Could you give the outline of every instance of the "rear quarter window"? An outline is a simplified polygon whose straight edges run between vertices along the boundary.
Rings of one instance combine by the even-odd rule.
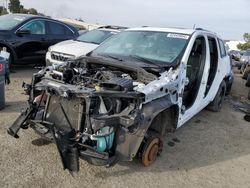
[[[72,33],[67,27],[62,24],[61,24],[54,22],[50,22],[49,20],[48,24],[49,30],[49,34],[56,35],[70,35],[68,34],[72,35]]]
[[[225,57],[227,55],[224,42],[220,39],[218,39],[220,51],[220,55],[221,57]]]
[[[65,26],[65,30],[67,35],[74,35],[74,31],[73,33],[72,30]]]

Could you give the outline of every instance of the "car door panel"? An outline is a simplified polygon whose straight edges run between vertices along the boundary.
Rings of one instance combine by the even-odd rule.
[[[183,100],[180,108],[181,108],[179,116],[177,128],[178,128],[190,119],[207,105],[206,103],[205,105],[204,97],[208,75],[209,69],[209,61],[208,46],[208,42],[206,36],[198,36],[200,37],[204,37],[205,43],[205,52],[203,52],[205,56],[203,61],[204,64],[201,70],[200,71],[200,81],[198,85],[197,86],[197,94],[193,101],[193,102],[188,108],[184,107],[184,97],[183,95]],[[185,59],[187,67],[188,65],[188,60],[191,55],[192,51],[188,54],[190,54],[186,60]],[[195,41],[193,41],[193,44],[192,47],[195,43]],[[186,73],[188,80],[188,73]],[[184,90],[184,94],[186,89],[186,87]]]
[[[62,41],[72,39],[74,38],[74,35],[72,31],[65,25],[52,21],[47,21],[48,29],[48,33],[50,40],[50,45],[53,45]]]
[[[36,57],[41,57],[45,56],[47,50],[49,43],[48,45],[47,34],[46,36],[47,29],[45,20],[33,20],[28,23],[24,24],[20,29],[21,30],[30,30],[30,33],[24,34],[18,34],[17,30],[16,36],[16,40],[19,44],[16,45],[16,50],[18,58],[21,59]]]
[[[218,40],[214,37],[216,45],[217,51],[217,55],[218,55],[217,59],[218,62],[216,66],[215,74],[213,80],[213,81],[207,94],[204,100],[209,103],[214,99],[215,95],[216,95],[221,83],[223,80],[225,75],[227,75],[230,70],[228,70],[229,66],[226,66],[227,62],[229,62],[230,61],[228,56],[222,57],[220,56],[219,49],[219,45]],[[211,66],[213,66],[212,64]]]

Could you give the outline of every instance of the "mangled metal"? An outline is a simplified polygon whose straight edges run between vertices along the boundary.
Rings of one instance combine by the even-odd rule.
[[[9,134],[17,138],[18,129],[31,127],[40,135],[55,142],[60,154],[64,168],[73,171],[79,171],[79,158],[83,158],[93,164],[111,166],[120,161],[131,161],[135,156],[139,156],[146,167],[155,161],[156,156],[162,152],[162,138],[167,132],[171,132],[182,125],[210,103],[217,107],[212,109],[220,111],[227,84],[229,87],[231,78],[229,63],[217,63],[213,70],[217,82],[211,82],[210,68],[214,65],[206,55],[208,51],[205,35],[207,31],[199,31],[194,35],[190,36],[194,31],[188,31],[186,35],[182,35],[182,30],[174,30],[181,34],[158,31],[152,31],[148,27],[143,29],[126,31],[117,35],[90,54],[77,60],[46,68],[33,75],[32,84],[22,84],[29,97],[29,107],[8,130]],[[228,58],[224,57],[219,60],[227,62]],[[123,40],[126,38],[134,40]],[[218,66],[221,71],[217,71]],[[212,41],[216,44],[216,40]],[[214,88],[210,90],[206,88]]]
[[[63,162],[64,167],[72,171],[76,171],[79,169],[78,160],[78,155],[95,164],[111,165],[119,159],[131,160],[136,154],[140,146],[140,144],[154,114],[158,113],[162,104],[165,108],[166,104],[156,100],[154,101],[155,105],[149,104],[153,100],[165,96],[171,99],[171,91],[176,83],[172,83],[176,78],[172,69],[168,73],[164,74],[157,80],[159,87],[164,87],[164,94],[148,92],[147,88],[150,88],[156,77],[152,74],[138,67],[131,67],[124,65],[118,65],[110,62],[106,62],[91,58],[87,58],[79,61],[69,63],[53,68],[49,67],[33,75],[32,84],[24,84],[25,91],[29,96],[29,108],[24,112],[20,116],[8,131],[11,135],[17,138],[19,129],[29,125],[40,135],[56,142],[58,148]],[[164,83],[163,79],[171,79],[167,82],[168,88]],[[172,100],[166,100],[170,107]]]

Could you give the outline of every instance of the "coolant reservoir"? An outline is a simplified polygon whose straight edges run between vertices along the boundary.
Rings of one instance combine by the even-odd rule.
[[[98,152],[104,152],[106,150],[111,149],[113,145],[114,135],[114,128],[112,127],[107,127],[109,126],[105,127],[104,127],[99,130],[96,134],[91,136],[92,141],[93,140],[95,140],[97,141],[97,145],[96,148]]]

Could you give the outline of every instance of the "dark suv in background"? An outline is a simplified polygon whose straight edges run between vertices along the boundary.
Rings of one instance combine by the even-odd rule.
[[[23,14],[7,14],[9,15],[0,16],[0,51],[2,47],[6,47],[8,52],[11,54],[10,59],[10,64],[29,63],[29,60],[40,59],[45,59],[45,55],[48,49],[48,47],[64,40],[73,39],[79,36],[77,29],[67,24],[42,16],[38,16]]]

